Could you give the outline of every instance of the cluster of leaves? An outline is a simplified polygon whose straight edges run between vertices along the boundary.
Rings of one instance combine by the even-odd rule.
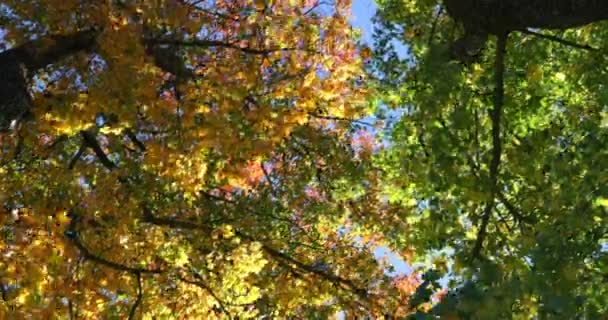
[[[491,42],[465,65],[451,60],[450,45],[464,33],[439,0],[378,0],[374,52],[357,44],[357,34],[349,25],[350,1],[288,0],[173,0],[151,1],[7,0],[0,4],[3,44],[29,54],[29,64],[17,59],[8,80],[28,79],[31,97],[19,115],[10,130],[0,133],[0,317],[144,319],[169,318],[360,318],[471,319],[600,318],[608,312],[607,289],[608,179],[602,164],[608,163],[607,98],[604,88],[608,26],[600,22],[557,32],[512,32],[506,41]],[[425,263],[429,268],[421,274],[390,276],[388,262],[376,259],[374,250],[382,244],[411,263]],[[8,110],[7,101],[0,101],[0,111]],[[78,43],[83,35],[94,41]],[[8,65],[4,54],[0,66]]]
[[[356,148],[350,144],[351,120],[368,112],[369,96],[355,35],[348,23],[350,1],[257,1],[235,0],[209,1],[8,1],[2,3],[4,42],[15,47],[31,41],[40,57],[64,44],[51,35],[76,35],[88,29],[96,34],[95,45],[37,70],[30,71],[33,116],[8,133],[1,133],[0,177],[1,231],[0,287],[2,291],[1,317],[73,318],[191,318],[195,319],[305,316],[324,318],[341,311],[353,316],[379,314],[402,303],[396,281],[384,274],[385,266],[374,259],[373,246],[368,239],[378,218],[392,215],[390,206],[380,201],[379,176],[370,164],[370,139]]]
[[[605,65],[608,27],[601,21],[578,28],[552,32],[531,30],[509,34],[504,61],[504,100],[501,118],[494,119],[498,83],[495,78],[497,51],[494,41],[487,43],[486,49],[477,61],[464,65],[450,59],[449,47],[463,32],[446,11],[442,2],[434,0],[398,1],[382,0],[376,22],[376,50],[373,71],[380,80],[385,104],[405,108],[404,113],[392,134],[393,146],[379,154],[378,161],[388,174],[384,183],[409,191],[401,195],[402,202],[416,201],[418,212],[407,220],[408,232],[404,236],[420,258],[437,251],[448,252],[452,280],[450,293],[429,312],[419,312],[416,318],[517,319],[553,318],[560,319],[597,319],[608,312],[606,284],[607,266],[608,211],[602,201],[608,196],[604,163],[608,160],[607,101],[603,85],[608,79]],[[492,172],[494,157],[500,161],[496,174]],[[407,47],[406,56],[395,48]]]

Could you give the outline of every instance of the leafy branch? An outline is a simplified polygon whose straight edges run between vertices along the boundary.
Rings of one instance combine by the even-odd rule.
[[[225,302],[204,282],[202,280],[198,274],[194,273],[195,277],[200,278],[197,280],[190,280],[184,277],[180,276],[178,277],[180,281],[184,282],[185,283],[196,286],[202,289],[208,293],[215,299],[218,304],[221,311],[230,319],[233,317],[226,307]]]
[[[314,118],[326,120],[337,121],[341,121],[353,123],[358,124],[363,126],[374,127],[374,125],[368,122],[356,119],[352,119],[341,117],[325,115],[323,115],[315,113],[308,113],[309,116]]]
[[[319,53],[315,50],[302,48],[290,47],[255,48],[239,45],[234,43],[216,40],[201,39],[181,40],[183,39],[153,38],[149,37],[144,39],[145,42],[150,44],[167,45],[182,47],[200,47],[211,48],[216,47],[230,49],[240,51],[244,53],[256,55],[266,55],[275,52],[300,51],[306,51],[315,53]]]
[[[81,217],[72,217],[72,218],[70,223],[64,234],[79,250],[84,259],[92,261],[112,269],[136,274],[159,274],[165,272],[160,269],[150,269],[133,267],[108,260],[95,254],[81,241],[79,233],[77,229],[77,224]]]
[[[316,275],[325,280],[340,286],[353,292],[364,300],[368,300],[369,297],[365,289],[357,287],[351,280],[343,278],[328,271],[321,270],[312,265],[307,264],[294,258],[243,232],[239,230],[235,230],[235,234],[243,239],[253,242],[257,242],[261,244],[262,250],[271,257],[278,263],[284,267],[291,269],[296,268],[307,273]],[[199,230],[209,234],[213,231],[210,227],[186,221],[168,218],[160,218],[154,216],[149,208],[144,207],[144,221],[159,226],[191,230]]]

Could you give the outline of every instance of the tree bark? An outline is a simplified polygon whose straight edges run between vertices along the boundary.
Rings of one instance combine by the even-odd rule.
[[[550,29],[565,29],[582,26],[590,23],[608,19],[608,0],[443,0],[449,15],[455,20],[463,24],[466,33],[453,43],[450,50],[452,58],[465,63],[477,61],[484,47],[489,34],[500,35],[507,34],[512,31],[522,31],[529,28]]]
[[[608,1],[604,0],[443,0],[448,12],[455,20],[462,22],[467,30],[477,30],[492,34],[501,34],[512,31],[530,28],[551,29],[564,29],[581,26],[598,21],[608,19]]]
[[[66,57],[81,51],[86,51],[91,50],[96,43],[96,39],[100,32],[96,29],[88,29],[79,32],[63,35],[54,35],[31,41],[13,49],[21,63],[24,63],[29,72],[33,72],[50,64],[52,64]]]
[[[32,75],[41,68],[81,51],[91,50],[95,45],[99,30],[91,29],[70,34],[49,36],[28,42],[0,53],[0,132],[8,130],[13,121],[22,119],[30,110],[31,102],[28,90],[28,82]]]

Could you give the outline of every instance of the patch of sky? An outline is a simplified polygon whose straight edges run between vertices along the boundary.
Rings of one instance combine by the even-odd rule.
[[[373,46],[373,33],[374,29],[373,18],[376,14],[377,8],[373,0],[358,0],[353,2],[352,11],[350,22],[354,27],[359,29],[361,33],[361,42],[368,46]],[[388,134],[404,113],[404,109],[397,109],[391,108],[385,105],[377,105],[375,114],[361,119],[361,122],[370,123],[375,123],[379,120],[383,120],[383,126],[369,128],[381,139],[381,144],[385,147],[389,147],[391,143],[389,134]],[[396,53],[402,58],[407,57],[407,48],[400,44],[395,46]],[[382,128],[382,132],[377,128]]]
[[[374,251],[374,255],[377,260],[382,261],[388,261],[389,268],[386,273],[391,276],[395,277],[406,274],[410,274],[413,270],[412,266],[405,262],[402,257],[391,250],[386,246],[378,246]]]
[[[356,131],[362,129],[368,130],[378,136],[383,147],[388,147],[391,145],[390,136],[388,133],[403,114],[402,110],[396,109],[392,109],[383,105],[379,105],[375,114],[357,120],[353,122],[353,130]],[[353,1],[352,12],[350,23],[361,32],[361,42],[368,46],[373,46],[373,24],[372,19],[376,12],[377,8],[373,0],[358,0]],[[411,273],[414,269],[396,253],[386,246],[380,246],[374,250],[374,257],[380,261],[387,261],[389,266],[386,272],[391,276],[397,276]],[[382,126],[361,126],[362,123],[367,124],[377,123],[380,120],[384,122]],[[404,47],[401,53],[404,54],[407,52]],[[341,232],[348,232],[348,230],[341,230]]]
[[[350,21],[353,26],[360,29],[362,33],[361,38],[362,43],[371,46],[373,46],[374,41],[372,36],[374,32],[373,18],[378,10],[373,0],[354,0],[352,8],[352,15]],[[397,41],[390,42],[395,49],[395,51],[400,58],[403,59],[407,58],[407,46]]]

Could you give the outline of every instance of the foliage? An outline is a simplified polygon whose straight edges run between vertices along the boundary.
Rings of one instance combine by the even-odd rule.
[[[502,2],[501,10],[527,9],[525,13],[550,26],[583,26],[561,30],[503,30],[500,24],[523,26],[527,21],[476,17],[461,8],[490,9],[483,4],[497,1],[379,0],[373,49],[358,44],[358,33],[349,26],[350,1],[285,0],[151,1],[5,0],[0,6],[4,51],[0,53],[0,118],[0,318],[138,319],[325,318],[500,319],[599,319],[608,314],[608,223],[607,133],[606,56],[608,29],[600,14],[559,22],[537,15],[544,0],[526,8],[526,1]],[[408,274],[391,274],[389,263],[374,256],[383,245],[418,269]],[[580,1],[580,10],[599,2]]]
[[[409,191],[401,195],[406,202],[413,198],[418,205],[416,212],[409,217],[406,243],[412,246],[420,259],[439,250],[450,252],[451,291],[432,311],[418,313],[414,318],[427,319],[438,317],[449,319],[595,319],[608,312],[605,284],[608,253],[606,247],[608,227],[606,207],[602,204],[608,193],[604,164],[607,160],[606,99],[603,85],[608,79],[605,71],[606,55],[600,48],[607,48],[606,37],[608,30],[605,23],[597,22],[578,28],[552,32],[546,31],[510,32],[504,66],[504,98],[501,121],[495,121],[493,113],[496,108],[496,47],[494,41],[489,42],[478,60],[463,64],[450,60],[449,45],[464,32],[447,13],[440,0],[402,1],[382,0],[377,18],[376,49],[373,70],[380,80],[385,104],[406,109],[392,133],[393,147],[380,153],[378,160],[388,173],[386,182]],[[492,164],[497,144],[493,140],[494,132],[499,132],[499,168],[493,178]],[[397,43],[407,46],[407,57],[399,56],[395,48]]]
[[[1,134],[0,200],[2,225],[0,276],[2,295],[1,317],[144,319],[187,318],[200,319],[304,316],[323,318],[341,311],[353,316],[371,315],[396,306],[398,288],[372,253],[375,243],[368,239],[377,218],[389,214],[391,208],[379,201],[379,176],[370,163],[369,141],[356,150],[350,143],[351,120],[367,113],[369,97],[355,35],[348,23],[350,1],[225,1],[6,1],[0,6],[4,21],[4,42],[51,63],[38,69],[31,63],[20,64],[30,75],[33,116],[22,120],[16,129]],[[95,35],[95,45],[76,51],[67,46],[84,33]]]

